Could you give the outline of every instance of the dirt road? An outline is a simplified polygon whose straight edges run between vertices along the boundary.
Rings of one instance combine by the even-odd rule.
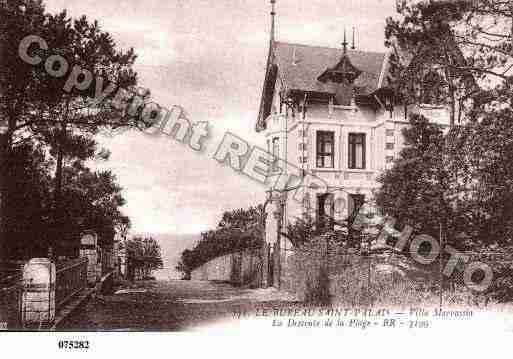
[[[237,288],[225,283],[191,281],[169,280],[166,281],[142,282],[133,287],[109,296],[97,296],[80,308],[60,326],[59,330],[70,330],[93,331],[105,330],[110,331],[123,330],[142,331],[177,331],[191,329],[222,320],[234,318],[232,314],[243,311],[251,311],[258,308],[279,306],[289,304],[293,299],[273,288],[267,289],[245,289]]]

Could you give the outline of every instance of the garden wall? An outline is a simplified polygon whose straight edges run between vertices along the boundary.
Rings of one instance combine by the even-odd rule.
[[[268,273],[262,269],[267,266],[266,256],[267,254],[267,248],[265,245],[264,248],[252,249],[236,252],[216,258],[202,265],[191,272],[191,280],[213,280],[230,282],[236,285],[248,285],[252,287],[261,287],[266,279],[264,275]]]
[[[208,280],[229,281],[231,280],[232,272],[232,254],[228,254],[214,259],[204,264],[191,272],[191,280],[200,280],[204,281]]]

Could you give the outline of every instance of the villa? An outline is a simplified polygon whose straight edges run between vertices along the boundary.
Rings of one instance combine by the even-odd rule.
[[[409,113],[422,113],[433,121],[445,126],[449,125],[449,109],[432,101],[416,105],[404,106],[394,96],[389,77],[390,57],[388,53],[355,50],[354,37],[350,48],[345,35],[341,48],[320,47],[276,41],[274,37],[274,0],[273,5],[269,52],[256,131],[264,135],[267,142],[267,152],[289,164],[285,166],[275,165],[275,172],[292,171],[294,176],[318,178],[327,183],[326,187],[312,186],[308,178],[301,183],[304,189],[301,199],[294,198],[291,188],[283,187],[268,191],[268,204],[266,208],[266,242],[273,244],[281,237],[279,233],[297,218],[309,213],[318,225],[326,225],[324,218],[333,218],[337,221],[342,221],[364,202],[372,202],[373,192],[379,185],[375,179],[384,170],[390,167],[404,145],[402,130],[408,123]]]

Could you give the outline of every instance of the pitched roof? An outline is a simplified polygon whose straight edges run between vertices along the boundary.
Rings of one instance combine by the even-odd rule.
[[[278,67],[278,72],[285,83],[288,89],[314,92],[335,93],[337,88],[337,84],[318,82],[318,78],[326,69],[334,67],[339,62],[343,54],[343,49],[286,43],[284,42],[275,42],[275,62]],[[385,66],[386,54],[384,53],[348,50],[347,55],[353,65],[362,72],[359,77],[355,80],[355,85],[359,94],[369,94],[378,89],[382,71]]]
[[[271,112],[275,81],[279,76],[288,90],[297,90],[303,92],[310,92],[325,93],[336,96],[340,85],[331,81],[325,82],[319,81],[319,77],[329,69],[335,68],[343,58],[343,49],[305,45],[271,41],[266,73],[262,94],[258,119],[256,125],[257,132],[265,127],[265,120]],[[369,95],[378,89],[388,86],[388,80],[389,61],[386,53],[346,50],[346,60],[359,71],[361,72],[354,82],[356,95]],[[274,47],[274,56],[271,54]]]

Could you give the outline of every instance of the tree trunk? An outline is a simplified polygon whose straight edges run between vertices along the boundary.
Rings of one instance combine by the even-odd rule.
[[[54,203],[56,214],[56,220],[60,214],[60,208],[62,193],[62,183],[63,161],[63,152],[60,143],[59,145],[57,156],[56,166],[55,179],[55,184]]]
[[[66,137],[67,125],[68,124],[64,123],[60,132],[57,143],[58,148],[57,153],[57,158],[55,178],[55,195],[54,199],[56,208],[58,209],[61,201],[62,193],[62,179],[63,167],[64,153],[63,149],[64,141]]]
[[[54,248],[54,252],[58,256],[57,250],[60,231],[62,227],[63,223],[62,192],[63,180],[63,169],[64,155],[63,144],[66,134],[67,125],[68,124],[64,123],[58,138],[57,145],[58,147],[57,152],[57,156],[55,176],[54,208],[53,233],[52,238],[50,238],[50,245]]]
[[[510,35],[512,43],[513,43],[513,2],[510,1],[509,7],[510,9],[511,25],[511,30]]]
[[[8,192],[7,189],[7,162],[6,164],[8,149],[8,136],[5,134],[0,134],[0,260],[5,259],[7,247],[6,246],[6,236],[5,225],[6,201]]]

